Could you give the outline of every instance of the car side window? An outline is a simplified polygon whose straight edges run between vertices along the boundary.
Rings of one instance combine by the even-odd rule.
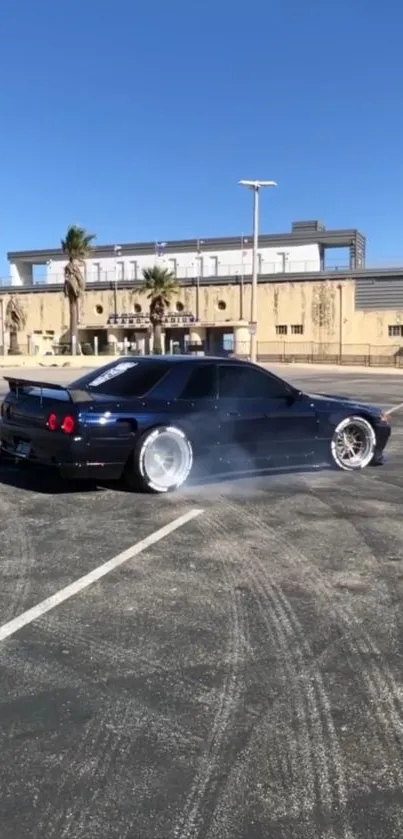
[[[255,369],[251,367],[243,367],[235,365],[220,365],[219,370],[219,398],[243,398],[247,399],[256,398],[263,398],[272,399],[284,397],[286,394],[286,385],[269,374]]]
[[[181,399],[194,400],[214,398],[215,394],[215,369],[213,365],[203,365],[197,364],[193,369],[183,390],[180,396]]]

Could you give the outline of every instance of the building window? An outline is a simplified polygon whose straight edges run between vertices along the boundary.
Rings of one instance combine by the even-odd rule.
[[[221,311],[223,311],[226,309],[227,305],[225,301],[223,300],[218,300],[217,304],[217,308]]]
[[[291,334],[298,335],[302,335],[304,332],[304,328],[302,324],[294,324],[296,325],[291,325]]]
[[[142,310],[142,308],[140,304],[139,303],[135,303],[134,306],[134,311],[136,314],[140,314]]]
[[[97,304],[95,307],[95,310],[96,314],[101,315],[103,314],[104,310],[102,305],[101,304]]]
[[[287,325],[277,325],[276,328],[276,334],[279,335],[287,335],[288,329]]]
[[[227,333],[223,335],[223,349],[227,352],[232,353],[234,352],[235,342],[234,334],[232,333]]]
[[[94,263],[92,267],[92,277],[93,281],[98,282],[102,281],[101,280],[101,267],[100,263]]]
[[[403,335],[403,325],[389,325],[388,328],[388,333],[389,337],[402,337]]]
[[[184,310],[184,305],[182,302],[178,301],[176,304],[176,311],[179,312],[183,312]]]
[[[171,258],[168,260],[170,272],[171,271],[176,277],[177,269],[177,262],[176,258]]]
[[[214,256],[213,256],[209,258],[209,275],[212,276],[217,276],[218,272],[218,257]]]
[[[124,264],[123,262],[119,262],[116,266],[116,278],[119,282],[124,280]]]
[[[134,261],[130,262],[130,279],[132,280],[136,280],[138,275],[138,270],[137,261]]]

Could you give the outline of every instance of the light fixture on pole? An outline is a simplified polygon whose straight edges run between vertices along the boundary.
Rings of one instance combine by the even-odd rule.
[[[114,248],[115,259],[114,286],[114,314],[116,319],[118,315],[117,306],[117,301],[118,279],[118,268],[117,259],[121,254],[121,246],[115,245]]]
[[[163,258],[165,254],[165,248],[167,244],[167,242],[161,242],[157,241],[155,244],[155,253],[156,261],[159,257]]]
[[[255,363],[257,359],[257,343],[256,339],[257,323],[257,273],[258,251],[259,221],[259,193],[262,188],[269,187],[277,187],[276,181],[239,180],[238,184],[252,190],[254,195],[253,214],[253,240],[252,263],[251,305],[249,329],[250,335],[250,360]]]

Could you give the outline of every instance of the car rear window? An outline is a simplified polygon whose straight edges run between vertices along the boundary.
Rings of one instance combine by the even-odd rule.
[[[149,392],[163,379],[170,369],[168,365],[157,362],[145,362],[133,360],[129,361],[122,361],[99,370],[92,371],[74,382],[70,387],[80,389],[85,389],[113,396],[127,396],[140,397],[145,395]]]

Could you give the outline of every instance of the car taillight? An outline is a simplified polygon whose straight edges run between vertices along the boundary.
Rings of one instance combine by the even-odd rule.
[[[75,422],[74,418],[70,416],[65,416],[61,424],[61,430],[66,434],[71,434],[74,432],[75,428]]]
[[[61,419],[58,419],[56,413],[51,413],[48,417],[46,423],[49,430],[53,432],[59,430],[68,435],[74,433],[76,426],[75,420],[72,416],[68,415]]]
[[[47,423],[47,425],[50,431],[56,431],[58,423],[57,422],[57,418],[56,414],[52,413],[48,416]]]

